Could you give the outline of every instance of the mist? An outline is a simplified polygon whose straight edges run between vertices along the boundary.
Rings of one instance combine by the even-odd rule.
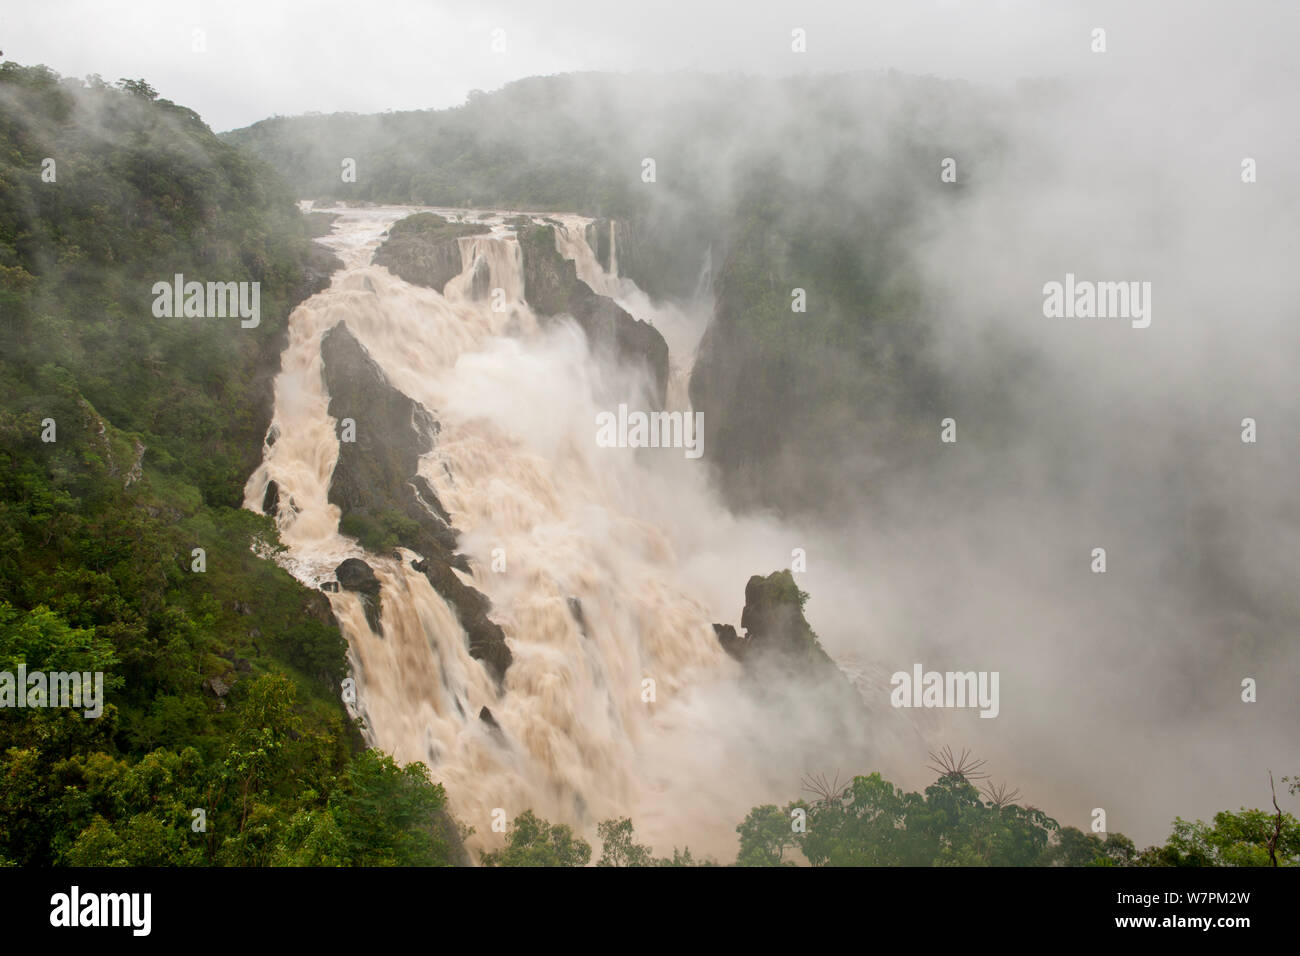
[[[1296,69],[1284,51],[1296,18],[1272,6],[1247,7],[1230,25],[1209,6],[1180,7],[1176,24],[1149,8],[1039,9],[958,5],[931,10],[925,28],[896,28],[889,63],[941,58],[947,79],[875,71],[838,74],[809,40],[808,70],[793,76],[771,56],[757,73],[635,73],[600,79],[583,75],[539,97],[536,116],[500,115],[498,137],[516,137],[543,153],[581,143],[596,169],[632,180],[643,155],[660,163],[650,213],[675,227],[691,261],[723,263],[734,250],[715,222],[761,199],[774,204],[774,268],[818,305],[819,285],[788,266],[816,235],[856,268],[914,284],[920,321],[898,324],[875,351],[907,353],[911,369],[885,377],[871,406],[848,406],[782,380],[791,417],[775,423],[764,461],[750,438],[728,445],[744,464],[712,473],[728,515],[707,522],[666,477],[637,486],[671,500],[653,519],[674,534],[689,590],[705,597],[715,621],[738,623],[740,592],[748,575],[790,566],[792,548],[807,551],[808,619],[873,708],[868,753],[787,753],[768,762],[799,796],[798,770],[881,771],[906,786],[924,786],[928,749],[969,746],[1032,802],[1085,829],[1093,807],[1106,808],[1110,827],[1147,843],[1165,837],[1173,816],[1195,817],[1260,801],[1268,776],[1294,763],[1299,657],[1286,639],[1300,612],[1285,579],[1296,555],[1296,514],[1288,495],[1297,446],[1286,430],[1296,330],[1286,319],[1296,140],[1293,126],[1275,121],[1295,111]],[[1003,705],[997,719],[890,709],[888,676],[920,662],[928,669],[1001,672]],[[1150,326],[1125,318],[1046,318],[1044,284],[1077,279],[1151,283]],[[699,270],[678,266],[677,314],[697,316],[673,358],[690,366],[702,309],[685,294]],[[389,134],[383,162],[419,168],[421,149]],[[947,55],[948,16],[961,19],[964,50],[989,50],[989,57]],[[346,137],[318,147],[323,159],[365,142]],[[748,403],[741,381],[717,400],[734,409]],[[1259,702],[1242,702],[1243,679],[1260,681]],[[1258,422],[1258,442],[1242,443],[1244,418]],[[798,420],[816,431],[817,444],[789,431]],[[941,443],[942,422],[953,418],[957,441]],[[1094,548],[1106,549],[1106,573],[1094,573]],[[723,453],[714,423],[706,460]],[[1096,26],[1105,29],[1105,52],[1092,52]],[[1245,159],[1255,161],[1256,182],[1243,182]],[[493,115],[490,97],[465,108]]]

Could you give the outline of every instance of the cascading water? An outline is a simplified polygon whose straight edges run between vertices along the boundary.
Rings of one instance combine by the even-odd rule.
[[[790,546],[783,533],[730,517],[716,501],[699,466],[673,448],[644,452],[596,446],[595,425],[602,382],[617,372],[592,361],[580,329],[569,322],[541,328],[524,300],[521,250],[500,215],[480,217],[493,231],[459,240],[463,270],[441,293],[402,281],[369,261],[386,228],[413,208],[345,210],[326,241],[345,263],[329,287],[294,310],[275,392],[274,439],[246,487],[245,506],[257,510],[271,479],[291,506],[277,516],[286,569],[315,588],[347,557],[363,557],[381,582],[383,636],[370,630],[359,596],[345,590],[327,594],[348,642],[357,702],[370,741],[403,762],[424,761],[447,789],[453,814],[478,831],[471,842],[488,847],[501,840],[489,827],[495,807],[511,818],[526,809],[592,834],[597,820],[630,815],[640,838],[663,848],[682,844],[729,859],[737,821],[757,802],[789,799],[800,756],[772,750],[772,721],[737,689],[739,666],[721,651],[710,622],[735,620],[747,574],[779,567]],[[488,596],[514,656],[501,687],[471,655],[456,614],[411,563],[413,553],[375,555],[339,532],[340,511],[327,498],[340,445],[322,379],[321,336],[343,320],[396,388],[425,406],[442,425],[434,448],[419,465],[452,518],[474,573],[462,578]],[[686,380],[702,317],[653,306],[633,283],[603,272],[583,237],[586,221],[569,215],[557,231],[557,247],[587,284],[662,330],[674,357],[670,405],[686,408]],[[712,592],[701,570],[719,539],[744,559]],[[482,288],[504,291],[496,310]],[[500,729],[479,718],[487,706]]]
[[[614,300],[630,314],[655,326],[664,338],[669,348],[670,364],[666,406],[669,410],[686,411],[689,407],[688,391],[690,371],[694,363],[695,354],[707,320],[707,312],[693,313],[673,305],[656,303],[630,280],[617,276],[617,262],[615,246],[616,223],[610,222],[611,272],[604,271],[585,238],[587,220],[574,216],[554,217],[563,224],[557,229],[557,247],[564,257],[575,262],[578,277],[595,291]]]

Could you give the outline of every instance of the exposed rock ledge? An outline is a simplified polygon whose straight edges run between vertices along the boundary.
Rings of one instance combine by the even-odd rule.
[[[389,231],[387,240],[376,250],[372,260],[375,265],[383,266],[406,282],[436,289],[441,294],[447,282],[463,270],[458,237],[484,234],[490,230],[486,225],[472,223],[453,223],[433,213],[417,213],[396,222]]]
[[[356,424],[356,442],[341,442],[328,498],[342,510],[341,527],[345,534],[355,534],[370,551],[387,550],[394,542],[424,556],[413,565],[455,610],[468,637],[470,654],[483,662],[500,682],[513,659],[500,626],[486,617],[491,605],[487,597],[455,576],[452,567],[469,572],[468,560],[454,552],[458,536],[433,487],[416,473],[420,457],[432,449],[440,426],[427,409],[395,388],[342,321],[323,336],[321,347],[324,384],[330,396],[328,411],[337,421],[350,417]],[[350,568],[349,578],[360,585],[366,581],[360,568]],[[378,583],[376,579],[373,604],[378,607]],[[340,585],[349,587],[340,572]],[[357,561],[372,576],[369,566]]]
[[[543,318],[567,314],[572,316],[582,328],[594,353],[610,356],[622,362],[645,366],[657,392],[652,396],[661,409],[665,400],[669,366],[668,347],[661,334],[651,325],[635,318],[620,307],[614,300],[596,293],[577,277],[575,263],[562,257],[556,248],[554,227],[533,225],[519,231],[525,274],[525,297],[533,311]]]
[[[381,585],[372,568],[365,562],[357,558],[347,558],[336,569],[336,575],[339,585],[344,589],[358,593],[361,600],[368,624],[373,632],[382,636],[380,592]]]
[[[753,575],[747,583],[741,625],[747,632],[741,637],[731,625],[714,624],[715,632],[724,650],[745,666],[747,676],[762,687],[771,688],[777,683],[797,684],[813,688],[825,696],[827,711],[836,710],[843,719],[855,723],[865,720],[866,711],[861,697],[847,676],[824,650],[804,615],[803,605],[807,595],[799,589],[790,570],[786,569],[765,576]]]
[[[609,298],[596,293],[576,276],[576,266],[557,252],[554,225],[537,225],[522,215],[509,221],[516,230],[523,257],[525,299],[542,320],[570,314],[585,332],[593,352],[648,369],[655,392],[652,398],[660,409],[665,401],[669,364],[668,346],[654,326],[633,317]],[[463,271],[458,237],[484,234],[491,230],[483,224],[453,223],[433,213],[418,213],[396,222],[374,256],[373,263],[387,268],[405,281],[443,292],[448,281]],[[609,220],[599,220],[587,231],[595,240],[596,254],[604,269],[610,266]],[[477,298],[487,297],[489,276],[483,270],[473,276],[472,294]]]

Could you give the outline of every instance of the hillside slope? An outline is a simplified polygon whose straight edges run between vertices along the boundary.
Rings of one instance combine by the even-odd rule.
[[[429,839],[444,797],[419,766],[402,770],[381,754],[365,751],[338,698],[346,649],[326,601],[251,549],[276,547],[273,521],[240,509],[243,483],[260,456],[290,308],[327,282],[332,258],[315,244],[286,187],[260,162],[218,139],[192,111],[158,98],[144,81],[64,80],[43,67],[0,65],[0,483],[0,672],[103,672],[102,716],[56,707],[0,711],[0,863],[100,865],[447,862],[457,835]],[[155,283],[171,284],[178,273],[190,281],[258,284],[257,321],[228,317],[162,317]]]

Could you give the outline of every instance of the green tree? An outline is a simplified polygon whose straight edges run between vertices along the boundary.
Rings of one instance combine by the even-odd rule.
[[[797,846],[789,812],[783,811],[777,806],[769,804],[755,807],[737,828],[740,838],[740,847],[736,866],[781,866],[794,865],[793,861],[785,858],[786,852]]]
[[[1119,833],[1109,833],[1104,839],[1092,833],[1086,833],[1074,827],[1063,827],[1056,833],[1055,838],[1043,852],[1040,862],[1044,865],[1076,867],[1095,866],[1121,866],[1130,865],[1136,857],[1136,850],[1132,840]]]
[[[118,87],[129,94],[151,101],[156,100],[158,95],[157,91],[143,79],[131,79],[123,78],[118,81]]]
[[[480,861],[483,866],[537,866],[541,867],[584,866],[590,861],[592,849],[588,843],[575,835],[568,825],[550,823],[537,817],[530,809],[515,817],[508,829],[505,846],[499,850],[482,853]]]
[[[635,843],[631,818],[604,820],[597,825],[598,836],[602,842],[602,851],[597,866],[646,866],[654,864],[650,847]]]
[[[1171,836],[1164,845],[1148,847],[1136,859],[1138,866],[1272,866],[1268,846],[1276,824],[1276,814],[1261,810],[1243,808],[1238,812],[1222,811],[1214,815],[1213,824],[1176,818]],[[1285,866],[1300,866],[1300,825],[1292,814],[1282,813],[1282,830],[1276,850],[1278,864]]]
[[[427,766],[418,762],[399,767],[392,757],[375,750],[366,750],[353,759],[341,783],[330,796],[328,806],[333,826],[344,841],[340,856],[350,865],[375,866],[446,866],[452,864],[451,849],[444,834],[445,793],[442,786],[431,781]],[[326,834],[314,831],[313,837],[323,842]],[[322,821],[324,828],[332,825]]]

